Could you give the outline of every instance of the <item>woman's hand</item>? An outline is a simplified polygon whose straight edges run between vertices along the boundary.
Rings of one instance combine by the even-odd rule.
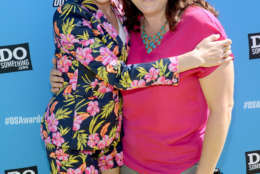
[[[219,39],[220,35],[218,34],[214,34],[202,40],[196,47],[192,52],[196,60],[197,58],[200,63],[201,63],[200,67],[209,67],[219,65],[225,62],[232,60],[232,57],[229,56],[233,53],[231,51],[231,47],[232,41],[229,39],[222,40],[220,41],[216,41]]]
[[[230,55],[232,54],[231,49],[231,45],[232,43],[230,39],[220,40],[222,41],[216,41],[220,38],[220,34],[214,34],[209,36],[204,39],[197,45],[195,49],[185,54],[178,56],[179,58],[179,73],[182,72],[196,68],[201,67],[210,67],[219,65],[225,62],[227,62],[233,59]]]
[[[50,79],[51,89],[52,93],[56,94],[60,89],[63,85],[64,79],[62,77],[62,73],[56,69],[55,70],[56,64],[56,60],[54,57],[52,60],[54,67],[51,71],[50,75]]]

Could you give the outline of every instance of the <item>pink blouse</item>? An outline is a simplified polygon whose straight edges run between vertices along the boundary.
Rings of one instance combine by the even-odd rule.
[[[175,87],[171,86],[157,86],[129,91],[123,91],[124,133],[123,141],[124,157],[124,161],[126,165],[142,174],[178,174],[190,167],[199,161],[201,153],[204,134],[209,112],[206,101],[200,86],[199,79],[208,75],[214,71],[217,67],[209,68],[198,68],[181,73],[179,85]],[[218,33],[221,35],[221,39],[226,38],[225,32],[219,21],[209,12],[199,7],[191,6],[184,13],[181,21],[174,32],[168,32],[164,37],[160,46],[155,49],[149,54],[146,53],[144,43],[143,45],[140,33],[132,33],[131,38],[131,48],[127,63],[132,64],[136,63],[154,61],[160,57],[167,57],[179,55],[192,50],[202,39],[211,34]]]

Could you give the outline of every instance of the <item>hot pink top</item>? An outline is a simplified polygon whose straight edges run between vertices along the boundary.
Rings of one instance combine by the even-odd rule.
[[[125,165],[137,171],[142,174],[178,174],[190,167],[199,161],[201,153],[204,133],[208,115],[208,108],[202,91],[200,86],[199,79],[208,75],[216,69],[216,67],[211,68],[197,68],[180,74],[180,82],[177,87],[167,86],[158,86],[123,92],[124,123],[124,131],[123,144]],[[152,53],[147,54],[140,33],[132,33],[131,38],[131,48],[128,60],[129,64],[154,61],[162,57],[167,57],[179,55],[192,50],[202,39],[211,34],[216,33],[221,34],[222,39],[227,37],[219,21],[209,12],[199,7],[192,6],[188,8],[183,15],[182,19],[174,32],[167,32],[160,46],[154,49]]]

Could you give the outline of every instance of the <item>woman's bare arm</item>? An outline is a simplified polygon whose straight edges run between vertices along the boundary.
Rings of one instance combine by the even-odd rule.
[[[200,83],[208,105],[210,110],[210,114],[208,119],[201,157],[199,164],[198,169],[196,174],[213,174],[216,165],[218,161],[225,143],[226,138],[231,120],[231,116],[233,105],[234,80],[234,72],[233,61],[222,64],[215,72],[204,78],[200,79]]]

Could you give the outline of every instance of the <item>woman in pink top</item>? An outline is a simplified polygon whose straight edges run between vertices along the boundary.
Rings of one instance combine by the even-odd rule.
[[[234,82],[233,61],[222,64],[218,67],[205,68],[201,67],[180,74],[180,82],[178,86],[174,88],[166,86],[160,86],[130,91],[123,91],[124,131],[123,144],[125,168],[123,167],[124,173],[155,174],[212,174],[216,165],[223,148],[231,118],[231,113],[233,105],[233,88]],[[203,0],[131,0],[124,0],[125,6],[125,12],[127,19],[127,26],[131,33],[131,49],[129,54],[127,63],[132,64],[136,63],[154,61],[159,57],[167,57],[181,54],[186,52],[192,50],[201,39],[213,33],[219,33],[222,39],[227,38],[222,26],[216,17],[216,11],[207,3]],[[148,36],[153,36],[166,22],[167,31],[160,43],[150,52],[148,51],[145,38]]]
[[[230,112],[232,107],[233,81],[232,62],[221,65],[215,72],[216,67],[210,68],[201,67],[180,74],[180,85],[177,87],[160,86],[127,92],[123,92],[124,102],[124,131],[125,135],[123,139],[125,164],[126,166],[122,168],[122,174],[132,173],[149,174],[186,174],[195,173],[196,167],[193,165],[199,162],[198,170],[196,174],[209,174],[213,172],[220,153],[223,146],[229,123]],[[178,0],[131,0],[124,0],[127,19],[128,28],[131,32],[131,49],[129,56],[128,63],[132,63],[149,62],[158,59],[158,57],[169,57],[192,51],[202,39],[214,33],[219,33],[224,39],[225,35],[221,26],[214,16],[209,12],[199,7],[188,7],[191,5],[199,5],[214,12],[214,11],[205,1],[199,0],[196,4],[192,1]],[[206,123],[208,115],[208,107],[210,108],[211,114],[208,123]],[[58,72],[53,71],[51,82],[56,80],[55,74]],[[207,66],[216,64],[207,60]],[[54,91],[59,84],[52,83]],[[205,132],[206,132],[204,144],[202,149],[202,145]],[[141,22],[137,22],[140,16]]]

